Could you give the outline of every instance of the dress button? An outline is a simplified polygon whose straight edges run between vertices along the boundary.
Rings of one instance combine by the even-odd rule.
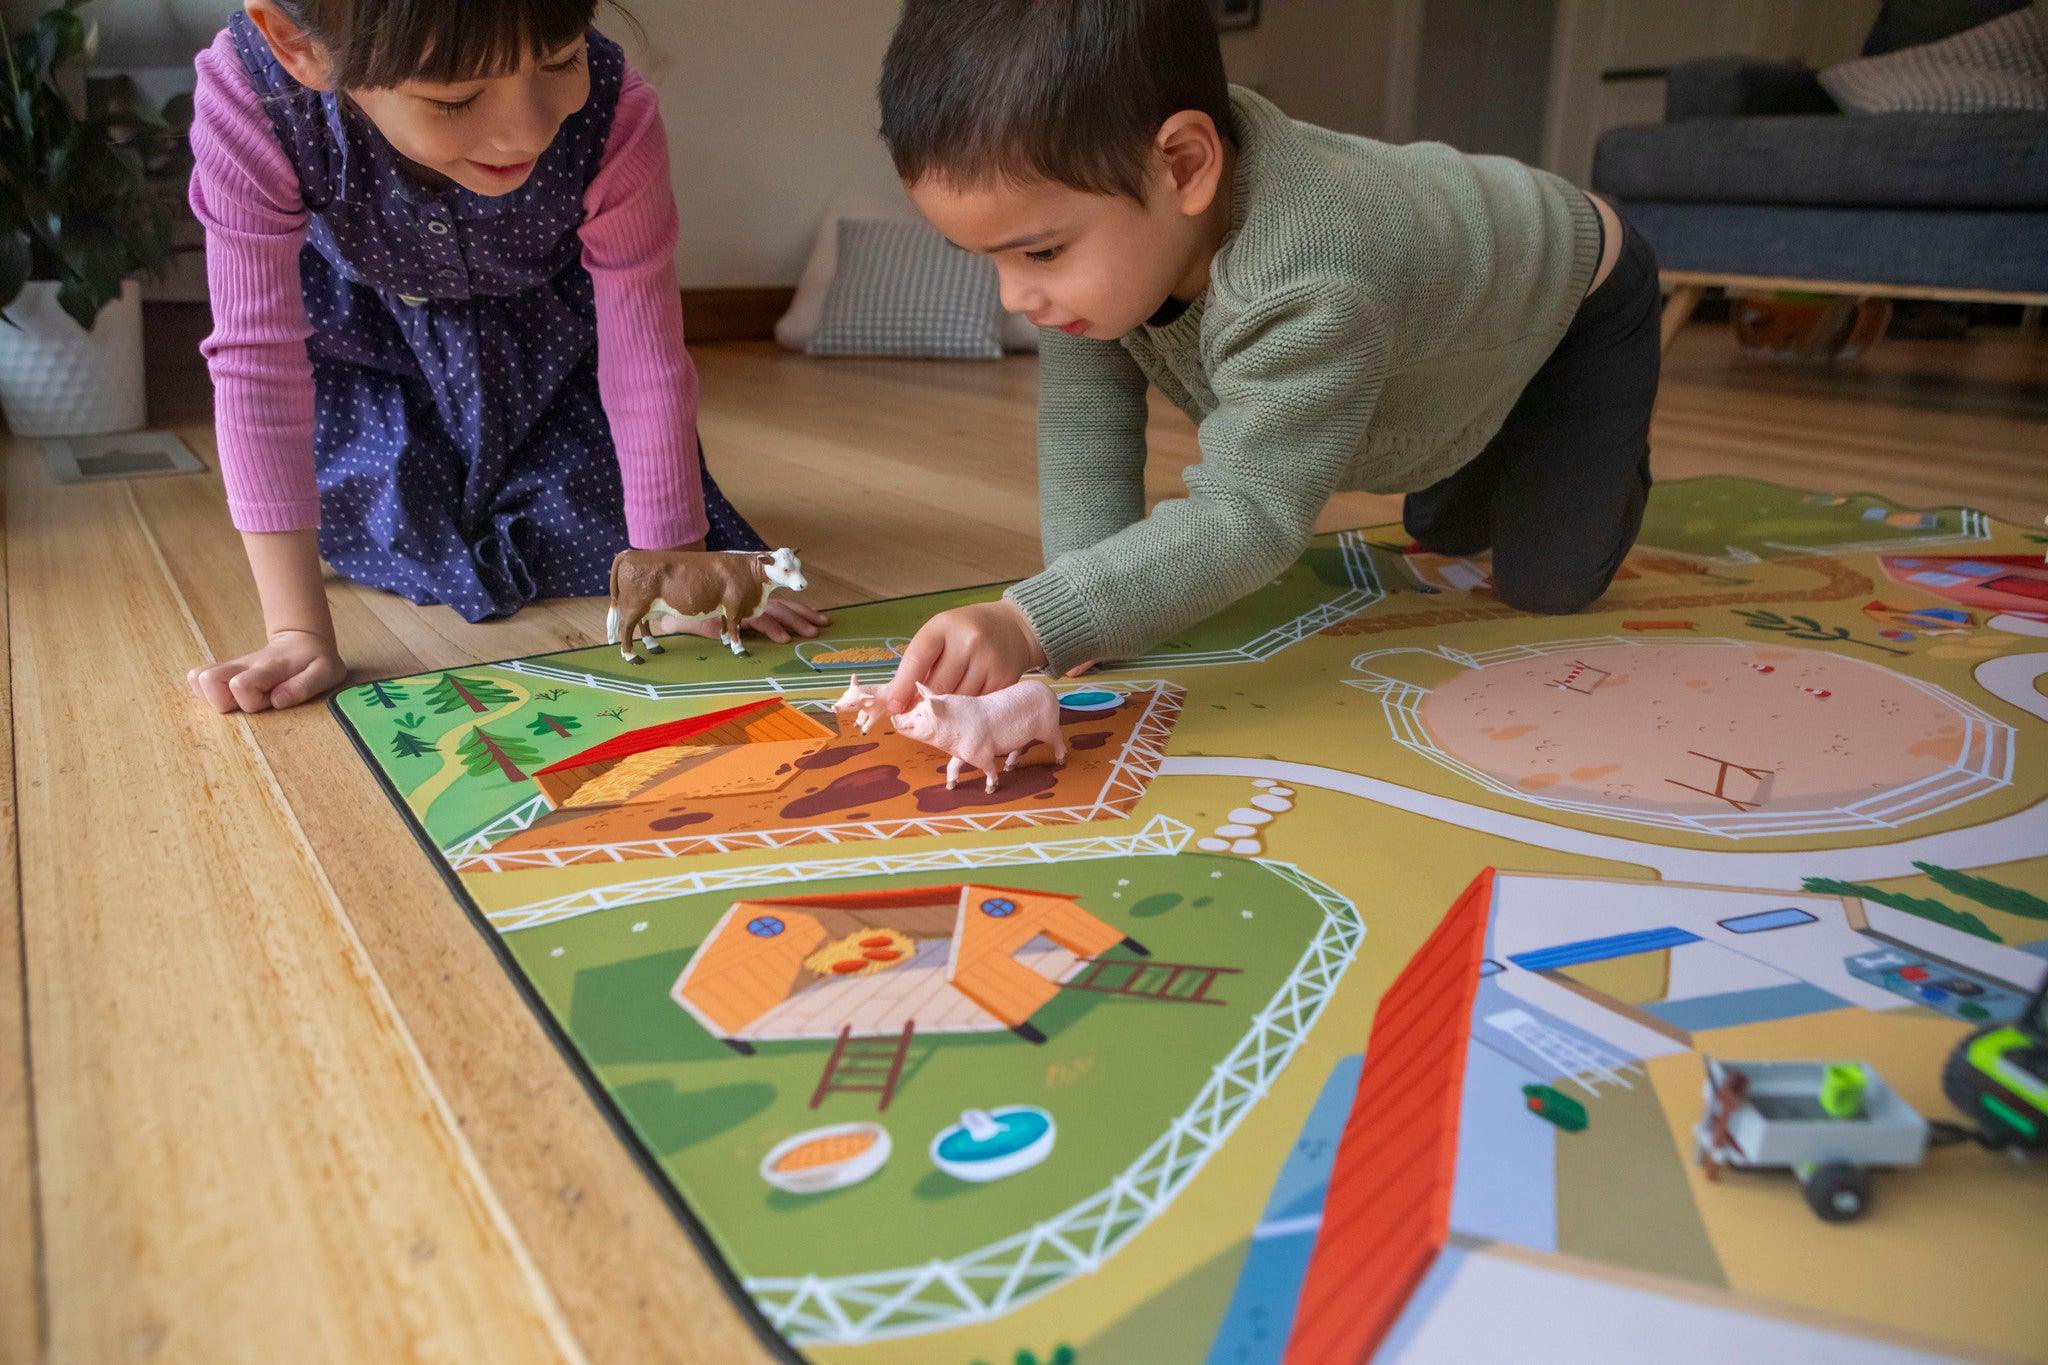
[[[437,235],[446,235],[450,230],[450,226],[447,222],[438,220],[431,220],[427,225],[429,231]]]

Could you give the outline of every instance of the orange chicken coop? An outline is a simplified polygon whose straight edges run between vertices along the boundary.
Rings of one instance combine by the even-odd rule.
[[[973,883],[838,895],[738,901],[723,916],[673,985],[671,997],[714,1035],[744,1053],[759,1041],[894,1035],[913,1027],[919,1033],[1010,1030],[1035,1043],[1045,1039],[1030,1019],[1087,960],[1120,944],[1141,955],[1147,950],[1063,895]]]

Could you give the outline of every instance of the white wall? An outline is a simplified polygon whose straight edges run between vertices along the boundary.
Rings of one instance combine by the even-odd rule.
[[[891,195],[901,191],[879,137],[875,86],[901,0],[637,0],[632,9],[646,35],[600,12],[600,25],[625,44],[635,64],[658,90],[670,140],[681,227],[678,268],[684,287],[793,285],[826,206],[841,191]],[[1224,48],[1232,67],[1278,76],[1263,65],[1269,20],[1256,29],[1225,35]],[[1300,10],[1340,15],[1377,8],[1350,0],[1280,0],[1267,11],[1297,10],[1290,28],[1306,30]],[[1318,70],[1313,62],[1290,60],[1280,64],[1290,73]]]
[[[1411,103],[1415,45],[1421,26],[1424,0],[1266,0],[1257,28],[1223,34],[1223,50],[1230,79],[1258,90],[1295,118],[1345,132],[1393,140],[1405,139]]]
[[[900,0],[636,0],[631,9],[646,33],[600,11],[599,25],[627,46],[633,62],[658,90],[670,141],[681,228],[677,270],[685,288],[794,284],[827,201],[842,189],[892,192],[897,180],[876,132],[875,83]]]

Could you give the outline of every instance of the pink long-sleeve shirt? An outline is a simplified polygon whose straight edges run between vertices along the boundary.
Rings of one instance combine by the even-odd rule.
[[[320,521],[314,457],[314,380],[306,343],[311,331],[300,283],[299,258],[308,220],[296,177],[225,30],[196,60],[191,204],[206,229],[206,259],[214,329],[202,346],[214,386],[217,440],[231,518],[240,531],[273,532],[314,528]],[[582,261],[594,282],[598,384],[620,465],[628,536],[636,547],[663,548],[702,539],[706,530],[695,430],[699,380],[685,347],[680,300],[672,265],[678,230],[665,132],[653,90],[628,67],[599,169],[583,196]]]

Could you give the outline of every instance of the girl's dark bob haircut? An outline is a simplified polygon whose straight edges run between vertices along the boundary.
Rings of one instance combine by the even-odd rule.
[[[337,89],[387,89],[409,81],[446,85],[503,75],[517,69],[526,58],[542,59],[570,44],[592,23],[598,0],[273,0],[327,53]]]

